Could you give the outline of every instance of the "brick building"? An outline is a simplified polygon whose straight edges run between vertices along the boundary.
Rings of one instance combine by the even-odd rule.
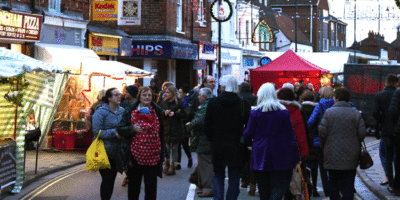
[[[331,49],[338,50],[345,50],[346,39],[345,41],[346,26],[347,24],[341,21],[334,17],[329,15],[329,5],[327,0],[323,0],[319,1],[315,0],[298,0],[297,7],[298,5],[298,27],[301,32],[306,36],[309,42],[313,44],[313,52],[325,52]],[[280,12],[288,17],[292,18],[293,22],[295,21],[295,0],[274,0],[270,2],[273,10]]]

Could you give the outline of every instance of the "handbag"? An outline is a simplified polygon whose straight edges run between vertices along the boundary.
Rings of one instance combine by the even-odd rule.
[[[86,165],[85,170],[96,171],[100,169],[111,169],[111,166],[104,145],[104,141],[99,139],[100,134],[102,130],[100,130],[96,138],[92,143],[88,149],[86,153]]]
[[[363,140],[361,143],[361,151],[359,161],[360,169],[367,169],[371,167],[374,163],[372,159],[372,158],[368,152],[366,148],[365,142]]]
[[[300,164],[298,164],[294,167],[289,189],[293,196],[294,195],[302,195],[302,172],[300,166]]]

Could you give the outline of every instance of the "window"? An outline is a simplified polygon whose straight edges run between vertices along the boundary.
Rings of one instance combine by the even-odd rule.
[[[176,30],[177,32],[181,32],[183,31],[182,28],[182,17],[183,19],[182,10],[183,10],[182,7],[182,0],[177,0],[177,21]]]
[[[264,0],[264,5],[267,6],[268,0]]]
[[[329,40],[324,38],[323,41],[323,51],[329,51]]]
[[[49,0],[49,4],[48,7],[49,11],[58,12],[60,12],[60,8],[61,0]]]

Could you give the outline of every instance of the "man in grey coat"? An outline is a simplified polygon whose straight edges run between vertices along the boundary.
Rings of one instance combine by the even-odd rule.
[[[318,130],[321,141],[321,146],[324,153],[324,167],[329,171],[329,180],[332,186],[330,200],[339,200],[340,198],[339,191],[343,195],[342,200],[352,200],[354,197],[354,184],[356,173],[356,169],[359,163],[359,158],[361,151],[361,146],[360,142],[365,138],[366,132],[365,124],[361,114],[348,103],[350,99],[350,92],[345,88],[340,88],[335,90],[334,95],[335,104],[330,108],[326,110]]]

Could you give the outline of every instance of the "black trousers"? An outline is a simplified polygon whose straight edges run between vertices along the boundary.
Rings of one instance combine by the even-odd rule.
[[[99,171],[102,178],[102,180],[100,188],[100,195],[102,200],[110,200],[113,192],[115,180],[117,175],[116,165],[116,161],[114,160],[109,159],[111,167],[111,169],[100,169]]]
[[[392,165],[394,158],[394,153],[396,144],[396,136],[382,136],[383,140],[384,138],[385,150],[385,156],[386,166],[384,166],[386,170],[385,169],[389,182],[389,186],[394,187],[393,165]]]
[[[157,194],[157,174],[158,166],[145,166],[135,165],[135,167],[130,167],[129,166],[127,176],[128,174],[128,199],[131,200],[138,200],[141,188],[142,178],[144,175],[145,193],[145,200],[156,200]]]
[[[353,200],[354,198],[354,185],[356,173],[356,169],[352,170],[329,170],[328,168],[329,176],[329,180],[332,187],[331,188],[330,200]],[[339,192],[343,193],[342,194],[342,198],[340,198]]]
[[[276,171],[256,171],[255,169],[255,173],[259,191],[260,199],[263,200],[282,200],[283,197],[285,193],[289,188],[290,182],[292,175],[292,170]]]
[[[189,144],[189,137],[184,137],[179,145],[178,150],[178,158],[177,162],[179,162],[180,164],[182,155],[181,149],[181,145],[182,146],[184,150],[186,155],[187,155],[188,159],[192,158],[192,157]]]
[[[255,186],[256,182],[255,173],[253,169],[251,169],[251,152],[249,149],[247,152],[246,150],[245,166],[242,172],[241,179],[242,177],[242,183],[244,183],[246,185],[250,184],[254,184]]]

